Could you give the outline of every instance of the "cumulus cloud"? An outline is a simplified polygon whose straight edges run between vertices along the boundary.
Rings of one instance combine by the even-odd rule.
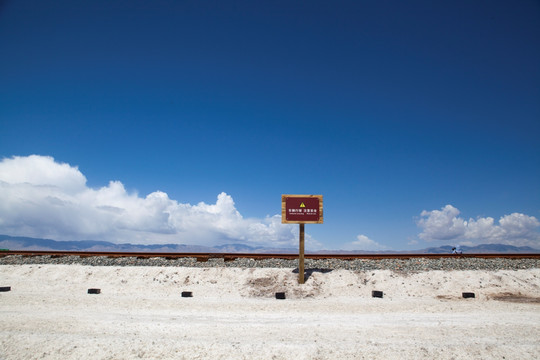
[[[417,224],[423,231],[418,235],[421,239],[429,241],[434,240],[450,240],[467,244],[498,243],[519,246],[525,246],[540,247],[540,234],[536,229],[540,227],[540,223],[535,217],[519,213],[514,213],[502,216],[497,223],[492,217],[480,217],[476,219],[470,218],[468,221],[459,217],[460,211],[451,205],[446,205],[440,210],[422,211]]]
[[[34,155],[26,157],[14,157],[0,161],[0,233],[16,236],[25,236],[51,238],[59,240],[80,240],[87,239],[144,244],[155,243],[175,243],[213,245],[232,241],[246,244],[279,247],[297,245],[297,227],[282,224],[280,215],[268,216],[263,219],[245,218],[239,213],[231,196],[225,193],[218,194],[215,204],[198,203],[194,205],[181,203],[169,198],[165,192],[155,191],[142,198],[136,193],[128,193],[120,181],[112,181],[106,186],[99,188],[91,188],[86,185],[86,178],[77,167],[55,161],[52,157]]]
[[[365,235],[361,234],[357,236],[357,240],[347,244],[345,247],[348,250],[363,250],[372,251],[386,250],[390,249],[386,246],[376,242]]]

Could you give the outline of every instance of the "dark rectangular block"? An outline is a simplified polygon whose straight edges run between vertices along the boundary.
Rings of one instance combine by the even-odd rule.
[[[0,287],[0,292],[6,292],[11,291],[11,287],[9,286],[5,287]]]
[[[463,298],[475,298],[475,293],[469,292],[463,292],[462,295]]]
[[[284,292],[276,292],[275,294],[275,298],[278,299],[286,299],[286,296]]]
[[[372,291],[372,297],[383,298],[383,292],[381,291]]]
[[[100,294],[100,289],[95,288],[92,288],[88,289],[88,294]]]
[[[191,297],[193,296],[192,292],[188,291],[183,291],[181,294],[182,297]]]

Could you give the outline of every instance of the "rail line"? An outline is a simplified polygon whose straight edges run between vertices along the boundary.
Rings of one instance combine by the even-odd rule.
[[[164,258],[168,259],[187,258],[196,258],[197,261],[204,262],[210,259],[222,259],[225,261],[233,261],[239,258],[250,258],[255,260],[272,259],[286,259],[291,260],[298,259],[299,254],[289,253],[199,253],[176,253],[154,252],[98,252],[76,251],[4,250],[0,251],[0,257],[11,255],[18,255],[31,257],[40,256],[63,257],[67,256],[90,257],[103,257],[118,258],[125,257],[148,258]],[[398,259],[421,258],[430,258],[434,259],[443,258],[479,258],[540,259],[540,253],[513,253],[509,254],[501,253],[431,254],[412,253],[404,254],[358,254],[308,253],[304,255],[306,259],[337,259],[344,260],[367,259]]]

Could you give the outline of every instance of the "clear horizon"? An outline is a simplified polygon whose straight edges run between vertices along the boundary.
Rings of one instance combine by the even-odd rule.
[[[214,249],[219,251],[232,252],[237,252],[241,253],[247,247],[249,248],[248,252],[260,249],[266,253],[270,250],[280,253],[298,253],[298,245],[289,247],[278,248],[263,246],[251,246],[239,243],[231,243],[212,246],[197,245],[190,245],[174,243],[168,244],[144,244],[118,243],[88,239],[82,240],[61,240],[11,236],[6,234],[0,234],[0,238],[1,250],[16,251],[89,251],[108,251],[139,252],[134,248],[151,246],[151,252],[162,251],[161,247],[170,246],[185,246],[189,248],[189,252],[193,251],[197,252],[202,250],[194,250],[196,246],[200,249]],[[512,246],[514,245],[496,244],[476,244],[471,246],[448,244],[433,244],[435,245],[419,249],[399,250],[360,250],[326,249],[320,250],[306,249],[306,254],[313,253],[359,253],[363,252],[384,253],[390,253],[394,252],[401,253],[416,253],[422,250],[429,250],[446,248],[450,251],[456,249],[461,252],[469,253],[471,249],[482,248],[490,252],[495,251],[503,251],[504,247]],[[53,247],[47,247],[42,241],[52,241],[60,244],[64,242],[70,243],[70,246],[77,245],[76,243],[87,243],[91,242],[91,248],[79,248],[75,249],[66,247],[60,249],[58,244]],[[129,249],[124,248],[120,249],[110,249],[104,244],[100,247],[94,243],[104,242],[112,247],[118,245],[134,247]],[[533,253],[540,252],[540,249],[527,246],[514,246],[521,252],[525,249],[532,249]],[[11,240],[14,245],[18,242],[23,242],[23,245],[5,247]]]

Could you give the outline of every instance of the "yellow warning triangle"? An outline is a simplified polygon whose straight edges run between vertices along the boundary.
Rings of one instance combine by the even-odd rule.
[[[305,208],[305,204],[303,202],[300,204],[300,208]]]

